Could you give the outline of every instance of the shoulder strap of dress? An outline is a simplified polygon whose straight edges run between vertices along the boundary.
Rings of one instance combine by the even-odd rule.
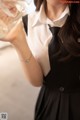
[[[26,15],[22,17],[22,19],[24,27],[26,34],[28,34],[28,15]]]

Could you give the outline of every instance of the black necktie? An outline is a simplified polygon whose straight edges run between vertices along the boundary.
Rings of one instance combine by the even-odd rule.
[[[49,44],[48,49],[49,54],[50,62],[52,65],[53,57],[53,56],[57,56],[55,55],[59,54],[60,50],[60,47],[58,37],[58,33],[60,29],[60,27],[50,27],[49,25],[49,28],[52,34],[52,38]]]
[[[53,67],[53,64],[56,65],[55,63],[58,61],[65,61],[66,59],[66,61],[72,58],[71,57],[71,56],[68,52],[63,45],[62,43],[61,45],[60,41],[59,43],[60,39],[58,36],[58,33],[60,29],[60,27],[50,27],[49,25],[49,28],[52,34],[52,38],[49,44],[48,49],[49,57],[51,66]]]

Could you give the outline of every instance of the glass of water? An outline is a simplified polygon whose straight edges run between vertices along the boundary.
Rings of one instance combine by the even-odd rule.
[[[26,0],[0,0],[0,39],[4,38],[7,34],[12,28],[15,24],[16,26],[16,24],[22,17],[23,16],[25,15],[27,7],[26,9]]]

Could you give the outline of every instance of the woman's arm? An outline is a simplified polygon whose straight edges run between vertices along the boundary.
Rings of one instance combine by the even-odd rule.
[[[6,37],[4,40],[5,41],[10,41],[12,43],[16,50],[18,54],[23,67],[26,75],[26,78],[30,80],[28,81],[30,81],[32,85],[37,86],[41,86],[43,81],[43,75],[42,70],[39,64],[32,54],[28,46],[26,38],[26,35],[24,31],[22,22],[20,22]],[[29,58],[30,58],[29,62],[27,64],[26,60]]]
[[[26,78],[30,80],[31,84],[35,86],[41,86],[43,78],[43,76],[41,68],[39,64],[36,60],[33,55],[30,54],[32,54],[28,46],[26,41],[23,40],[22,42],[18,42],[18,38],[17,40],[13,42],[13,44],[16,49],[18,54],[23,67],[26,75]],[[29,62],[26,62],[28,58],[30,58]]]

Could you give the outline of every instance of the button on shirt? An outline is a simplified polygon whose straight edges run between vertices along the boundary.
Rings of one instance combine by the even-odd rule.
[[[44,76],[46,76],[50,70],[50,65],[48,51],[48,45],[52,37],[52,33],[50,32],[48,24],[53,27],[53,26],[62,27],[64,24],[67,18],[70,13],[69,10],[69,6],[66,6],[65,10],[63,12],[58,19],[52,21],[48,18],[47,17],[45,13],[43,4],[42,4],[40,9],[41,10],[37,12],[36,10],[35,12],[28,15],[28,36],[27,41],[33,55],[40,65],[43,71]]]

